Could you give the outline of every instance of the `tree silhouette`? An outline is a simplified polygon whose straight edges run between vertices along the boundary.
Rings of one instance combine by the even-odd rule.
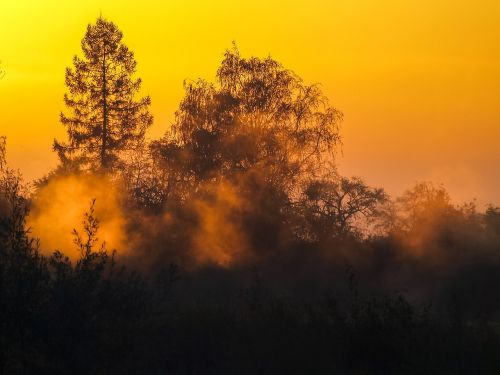
[[[100,17],[94,25],[89,25],[81,44],[84,58],[75,56],[73,60],[74,67],[66,69],[66,84],[69,92],[65,94],[64,100],[70,114],[61,113],[61,122],[67,129],[69,142],[65,143],[54,140],[54,148],[64,166],[77,169],[104,170],[112,170],[123,166],[123,152],[132,148],[144,139],[145,131],[152,123],[152,116],[148,111],[150,100],[149,96],[138,99],[134,98],[141,87],[141,80],[132,78],[137,68],[133,53],[122,42],[122,33],[115,24]]]
[[[172,184],[183,190],[196,189],[202,183],[226,179],[233,180],[245,178],[257,179],[287,194],[293,190],[298,179],[311,174],[320,173],[326,160],[330,160],[336,147],[340,142],[339,130],[342,114],[330,105],[317,85],[307,85],[295,74],[270,57],[262,59],[254,57],[244,59],[234,45],[226,54],[217,72],[218,83],[214,84],[201,79],[194,82],[185,83],[185,96],[181,102],[173,125],[164,138],[152,144],[153,155],[171,172],[168,181],[176,181],[165,185],[172,193]]]
[[[6,137],[4,136],[0,136],[0,171],[3,171],[6,166]]]
[[[325,239],[329,237],[344,237],[350,234],[359,234],[359,226],[355,225],[359,220],[371,221],[377,216],[380,205],[386,202],[388,197],[382,188],[372,188],[366,185],[360,178],[354,177],[350,179],[343,177],[329,179],[308,181],[301,202],[301,208],[309,230],[308,235],[317,239]]]
[[[421,230],[421,228],[429,225],[436,226],[438,222],[447,222],[452,217],[458,213],[457,208],[452,204],[450,196],[443,186],[436,186],[429,182],[419,182],[413,187],[405,191],[401,196],[396,199],[397,213],[395,220],[397,227],[405,231]]]

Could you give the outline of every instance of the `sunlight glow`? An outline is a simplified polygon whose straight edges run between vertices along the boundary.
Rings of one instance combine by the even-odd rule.
[[[174,112],[183,94],[182,80],[202,77],[212,81],[225,49],[235,40],[244,56],[272,56],[286,67],[295,71],[307,82],[319,82],[334,106],[346,114],[342,130],[344,146],[339,164],[343,174],[364,176],[370,184],[383,186],[397,194],[417,180],[434,180],[445,184],[454,198],[461,200],[477,197],[480,203],[499,202],[500,156],[497,143],[500,138],[500,105],[498,91],[500,84],[500,2],[492,0],[466,1],[390,0],[238,1],[147,1],[90,0],[85,2],[4,0],[0,10],[0,59],[6,74],[0,82],[0,132],[8,137],[8,155],[11,165],[22,170],[27,179],[38,178],[56,165],[56,158],[51,149],[53,138],[64,136],[64,129],[58,120],[63,106],[64,72],[80,49],[80,43],[87,24],[93,22],[100,14],[116,23],[124,34],[124,41],[135,53],[138,64],[137,76],[143,79],[142,92],[151,96],[155,122],[149,134],[150,139],[162,135],[172,122]]]

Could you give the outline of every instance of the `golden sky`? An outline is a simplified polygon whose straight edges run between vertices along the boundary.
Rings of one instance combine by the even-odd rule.
[[[500,203],[500,2],[496,0],[260,0],[230,1],[212,0],[72,1],[46,0],[42,1],[0,0],[0,59],[6,74],[0,82],[0,133],[8,136],[9,164],[20,169],[28,179],[39,177],[56,165],[55,155],[51,152],[52,138],[64,136],[64,128],[58,121],[63,105],[65,67],[71,65],[73,55],[78,53],[88,23],[93,22],[100,14],[116,23],[124,34],[124,41],[135,53],[138,64],[138,74],[143,80],[143,93],[151,95],[155,123],[149,134],[151,138],[160,136],[169,127],[176,107],[183,95],[183,79],[203,77],[212,80],[225,50],[235,40],[243,56],[255,55],[263,57],[269,54],[310,83],[319,82],[332,103],[346,115],[341,131],[344,139],[343,156],[339,157],[340,170],[345,174],[363,176],[371,185],[384,186],[390,193],[397,194],[418,180],[430,180],[445,184],[454,198],[461,201],[477,198],[480,205],[489,202]]]

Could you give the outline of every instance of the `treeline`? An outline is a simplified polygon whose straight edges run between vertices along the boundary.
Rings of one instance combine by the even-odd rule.
[[[496,326],[500,311],[496,288],[500,285],[500,209],[493,206],[479,213],[473,203],[455,206],[443,187],[421,182],[393,200],[382,189],[370,187],[360,178],[339,176],[334,165],[340,142],[341,113],[327,102],[318,85],[309,85],[271,58],[243,58],[235,46],[226,52],[217,73],[216,83],[200,80],[185,83],[185,93],[172,125],[160,140],[146,141],[146,131],[152,123],[149,97],[136,98],[142,82],[134,77],[136,66],[133,54],[122,42],[122,34],[114,24],[100,17],[87,31],[82,42],[82,54],[66,72],[66,111],[60,116],[69,138],[53,143],[61,164],[37,183],[32,196],[16,173],[5,164],[5,141],[0,146],[0,373],[235,373],[442,374],[499,373],[500,344]],[[43,244],[31,235],[25,220],[39,190],[64,177],[102,178],[124,190],[123,211],[128,250],[123,256],[99,241],[99,220],[93,207],[107,202],[90,202],[81,227],[73,230],[77,259],[53,248],[52,256],[42,255]]]
[[[471,301],[463,300],[463,294],[450,294],[450,300],[438,307],[430,303],[412,304],[400,293],[369,289],[359,285],[359,279],[350,267],[342,269],[334,264],[323,266],[330,273],[320,278],[322,283],[305,289],[306,294],[291,294],[294,282],[301,284],[309,282],[323,270],[318,263],[313,264],[311,255],[255,267],[221,268],[205,267],[196,271],[186,272],[174,265],[164,265],[147,273],[137,273],[116,263],[113,254],[97,243],[98,223],[91,208],[86,215],[82,232],[75,232],[75,244],[82,255],[74,264],[58,251],[48,258],[40,255],[37,243],[30,238],[23,225],[26,204],[17,193],[18,185],[3,177],[2,188],[11,195],[2,196],[3,210],[0,241],[0,370],[6,374],[27,373],[131,373],[172,373],[187,374],[254,373],[423,374],[434,373],[447,374],[496,374],[500,368],[500,344],[498,335],[487,316],[470,314]],[[490,297],[477,300],[483,303],[496,295],[495,282],[481,287],[492,288]],[[294,262],[307,262],[303,268],[310,274],[298,273]],[[379,270],[387,277],[395,273],[391,267]],[[498,270],[498,265],[490,265],[484,269]],[[315,249],[304,246],[300,254]],[[440,272],[450,272],[446,267],[440,267]],[[478,281],[466,276],[465,281]],[[367,269],[360,268],[366,278]]]

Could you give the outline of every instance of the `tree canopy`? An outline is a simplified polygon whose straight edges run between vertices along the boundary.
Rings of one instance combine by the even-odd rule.
[[[235,45],[226,54],[217,72],[217,84],[201,79],[185,83],[185,94],[176,113],[174,124],[161,140],[152,143],[152,149],[156,159],[171,171],[178,186],[197,188],[200,183],[225,179],[234,180],[256,175],[267,184],[288,193],[292,191],[297,181],[306,175],[320,174],[327,161],[331,161],[337,146],[340,142],[339,127],[343,115],[330,105],[317,84],[307,85],[295,74],[270,57],[262,59],[253,57],[247,59],[242,57]]]
[[[137,66],[133,53],[122,41],[122,33],[115,24],[100,17],[94,25],[89,25],[81,44],[83,57],[74,56],[72,68],[67,68],[65,81],[69,92],[63,97],[69,112],[61,113],[60,120],[67,130],[68,142],[54,141],[54,149],[63,165],[72,169],[95,170],[112,170],[124,166],[123,156],[124,152],[134,148],[144,139],[146,129],[152,124],[152,115],[147,111],[151,101],[148,96],[136,99],[142,80],[133,78]]]

